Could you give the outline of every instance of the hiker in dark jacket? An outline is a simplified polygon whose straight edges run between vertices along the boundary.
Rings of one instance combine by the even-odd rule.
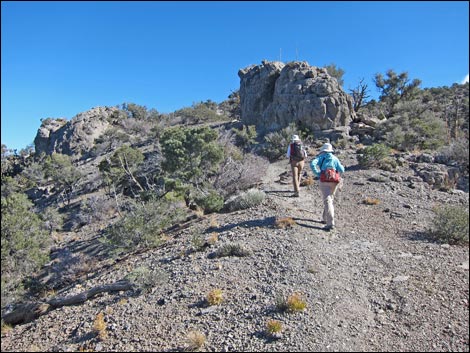
[[[332,230],[335,226],[334,215],[334,205],[333,203],[335,194],[339,184],[339,177],[344,173],[345,169],[337,157],[333,153],[333,148],[331,144],[325,143],[320,150],[320,154],[316,158],[311,161],[310,166],[314,174],[320,178],[319,186],[322,193],[324,208],[322,216],[322,221],[327,225],[323,228],[328,231]],[[336,176],[338,181],[326,180],[325,178],[330,169]]]
[[[304,167],[304,162],[307,154],[302,145],[300,139],[298,135],[293,135],[291,142],[288,147],[286,155],[290,162],[292,173],[294,192],[294,197],[299,197],[299,189],[302,173],[301,173]]]

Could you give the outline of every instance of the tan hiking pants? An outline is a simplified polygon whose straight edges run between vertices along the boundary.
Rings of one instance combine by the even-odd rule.
[[[319,182],[319,187],[322,194],[322,198],[324,206],[322,217],[323,221],[325,222],[327,226],[335,226],[334,215],[334,198],[337,188],[339,184],[331,182]]]
[[[302,173],[301,173],[304,167],[304,160],[300,161],[291,160],[290,162],[292,173],[294,191],[297,195],[298,194],[300,189],[299,189],[301,177],[302,177]]]

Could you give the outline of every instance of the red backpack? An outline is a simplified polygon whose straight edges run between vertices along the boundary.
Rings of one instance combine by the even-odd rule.
[[[330,182],[339,183],[341,179],[340,177],[340,173],[333,168],[328,168],[323,171],[320,172],[320,181],[323,182]],[[321,162],[320,168],[320,170],[323,164],[324,160],[323,158],[322,164]]]
[[[321,172],[320,177],[320,181],[323,182],[330,182],[339,183],[340,181],[340,173],[334,169],[332,168],[327,168],[326,170],[322,171]]]

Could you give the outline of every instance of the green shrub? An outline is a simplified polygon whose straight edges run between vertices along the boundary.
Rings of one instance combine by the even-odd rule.
[[[182,220],[187,213],[178,205],[173,205],[166,202],[151,201],[144,204],[136,204],[130,212],[116,223],[112,225],[105,231],[105,235],[108,242],[117,249],[131,250],[140,248],[155,247],[162,243],[162,230]]]
[[[251,189],[238,195],[226,202],[225,208],[228,212],[232,212],[238,210],[247,209],[258,205],[264,201],[266,196],[264,192],[257,189]]]
[[[459,206],[445,205],[447,206],[438,207],[433,210],[435,212],[435,216],[433,220],[431,233],[433,237],[440,241],[451,244],[469,244],[469,213],[468,206]]]
[[[242,245],[234,243],[227,243],[218,248],[212,255],[211,257],[215,258],[232,256],[243,257],[251,255],[251,250],[247,248]]]
[[[143,292],[148,292],[152,290],[156,285],[166,282],[168,278],[167,274],[159,270],[155,269],[151,270],[148,266],[141,266],[136,268],[124,278],[131,283],[138,289]]]
[[[183,123],[190,123],[195,124],[205,122],[224,120],[227,120],[227,116],[223,115],[219,115],[217,112],[218,107],[216,103],[211,101],[210,99],[205,102],[194,103],[191,107],[188,107],[175,111],[174,114],[183,118]]]
[[[212,190],[207,193],[203,194],[201,193],[195,197],[194,202],[204,210],[204,213],[208,213],[217,212],[222,209],[224,202],[224,198],[214,190]]]
[[[1,199],[1,276],[2,306],[18,295],[22,288],[22,282],[26,277],[31,275],[43,265],[47,261],[51,243],[48,233],[39,217],[32,210],[32,204],[25,194],[13,193],[8,196]]]
[[[390,170],[394,170],[397,166],[396,162],[390,155],[391,149],[385,145],[380,143],[378,144],[374,144],[370,146],[365,147],[358,151],[358,157],[357,157],[359,165],[366,167],[376,167],[381,169]]]
[[[276,132],[272,132],[268,134],[264,137],[265,141],[264,146],[261,153],[271,161],[273,161],[280,158],[286,154],[287,148],[293,134],[298,134],[295,124],[290,124],[289,126],[281,130]]]
[[[387,145],[402,151],[425,150],[435,150],[444,145],[447,136],[446,131],[445,122],[440,119],[437,115],[430,111],[418,112],[414,111],[416,108],[407,107],[409,105],[413,106],[410,101],[407,105],[402,103],[402,111],[397,113],[386,121],[378,125],[375,135],[383,139]]]
[[[256,131],[256,126],[252,125],[248,126],[244,125],[241,130],[236,129],[232,129],[232,130],[235,134],[236,138],[235,136],[236,145],[241,148],[245,150],[247,150],[253,145],[256,143],[257,132]]]

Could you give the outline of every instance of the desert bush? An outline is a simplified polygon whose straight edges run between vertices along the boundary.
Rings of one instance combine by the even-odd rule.
[[[44,227],[48,230],[50,235],[55,231],[60,230],[64,222],[63,217],[56,208],[48,207],[42,212],[40,216],[44,223]]]
[[[191,238],[191,244],[194,251],[203,251],[208,244],[208,243],[205,238],[202,234],[194,234]]]
[[[221,257],[225,257],[232,256],[242,257],[251,255],[251,250],[240,244],[234,243],[227,243],[218,248],[211,256],[217,258]]]
[[[398,166],[394,159],[390,156],[391,150],[389,147],[384,144],[379,143],[368,146],[358,150],[358,157],[357,157],[359,165],[365,167],[376,167],[382,169],[389,170],[393,170]]]
[[[256,189],[251,189],[247,191],[235,196],[227,201],[224,206],[224,210],[231,212],[238,210],[247,209],[258,205],[265,200],[266,195],[263,191]]]
[[[92,196],[87,199],[82,201],[80,205],[80,210],[78,216],[79,221],[85,224],[89,224],[103,221],[108,219],[114,215],[116,211],[116,205],[114,200],[106,196]]]
[[[82,176],[82,172],[75,167],[70,156],[56,153],[54,153],[50,156],[47,156],[44,162],[44,172],[46,177],[52,180],[57,190],[61,193],[69,205],[74,193]]]
[[[2,307],[8,302],[15,299],[22,291],[23,286],[22,282],[26,277],[31,275],[43,265],[48,260],[48,256],[51,244],[51,240],[41,219],[33,211],[33,206],[25,194],[13,193],[5,197],[1,196],[1,283]]]
[[[148,266],[141,266],[136,268],[127,275],[125,279],[132,283],[134,287],[142,292],[150,292],[154,287],[167,281],[168,277],[166,273],[160,270],[156,269],[151,270]]]
[[[241,129],[232,129],[232,130],[235,134],[235,141],[236,145],[244,150],[249,150],[256,142],[257,134],[255,125],[243,125]]]
[[[115,150],[125,144],[130,142],[130,137],[128,133],[124,130],[115,126],[109,128],[94,141],[94,145],[90,152],[90,156],[95,157]]]
[[[187,107],[176,111],[173,113],[177,116],[181,116],[184,124],[195,124],[205,122],[224,120],[227,120],[227,116],[223,115],[219,115],[217,112],[217,104],[208,99],[206,102],[202,102],[194,103],[191,107]]]
[[[142,204],[135,204],[127,214],[117,222],[106,229],[105,234],[106,240],[117,250],[121,249],[128,250],[149,247],[155,247],[161,244],[162,241],[161,232],[164,228],[179,222],[186,216],[186,212],[181,208],[179,204],[173,204],[162,201],[152,201]]]
[[[225,158],[220,165],[217,176],[214,179],[213,183],[214,187],[222,195],[227,196],[236,194],[237,192],[247,190],[259,184],[261,181],[270,162],[265,158],[251,154],[243,154],[242,152],[232,149],[228,152],[226,148]]]
[[[160,142],[164,159],[162,163],[162,167],[165,172],[174,179],[179,179],[186,183],[197,185],[206,180],[219,169],[219,164],[224,158],[224,153],[223,149],[217,142],[218,132],[208,127],[196,128],[185,128],[178,127],[166,129],[162,134]]]
[[[446,164],[451,164],[456,161],[459,166],[461,170],[468,175],[469,167],[469,140],[466,138],[457,139],[450,144],[443,147],[439,150],[436,156],[436,161]]]
[[[22,176],[24,177],[21,179],[26,181],[26,187],[30,187],[39,186],[45,184],[46,181],[45,178],[44,168],[42,164],[35,162],[33,162],[22,171]]]
[[[469,211],[468,206],[445,205],[447,206],[437,207],[433,209],[435,216],[432,222],[431,236],[440,241],[451,244],[469,244]]]
[[[375,132],[376,136],[380,137],[388,145],[402,151],[410,151],[418,149],[423,150],[435,150],[444,145],[447,137],[445,122],[440,119],[437,115],[430,111],[418,112],[412,111],[412,108],[404,109],[384,122],[378,125]],[[407,104],[413,105],[409,101]]]
[[[292,124],[287,127],[279,131],[269,133],[264,137],[265,141],[261,154],[267,157],[271,161],[277,160],[286,154],[287,148],[293,134],[298,134],[295,124]]]
[[[201,192],[197,193],[194,199],[194,203],[202,208],[206,214],[214,212],[217,212],[222,209],[224,202],[223,196],[219,194],[216,190],[210,190],[206,192]]]
[[[144,156],[141,150],[125,145],[117,149],[110,158],[104,159],[98,166],[106,185],[110,188],[120,186],[130,188],[134,195],[133,186],[137,186],[140,191],[144,191],[143,187],[135,177],[135,174],[139,166],[144,161]]]

